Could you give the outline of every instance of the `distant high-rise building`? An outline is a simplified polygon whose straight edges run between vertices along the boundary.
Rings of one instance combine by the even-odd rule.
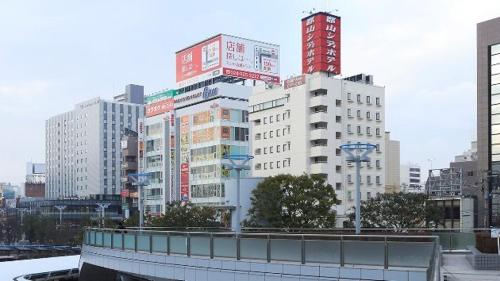
[[[500,17],[486,21],[477,24],[477,145],[479,170],[489,174],[489,183],[488,188],[490,196],[488,199],[489,219],[489,224],[500,225],[500,192],[497,186],[498,175],[500,172]]]
[[[389,193],[401,191],[400,184],[400,142],[390,138],[390,132],[385,132],[385,160],[386,164],[385,171],[385,192]]]
[[[26,166],[26,177],[24,185],[24,195],[27,197],[44,197],[45,195],[46,167],[44,163],[34,163],[28,162]]]
[[[408,164],[400,165],[400,181],[401,191],[403,192],[418,193],[422,193],[426,191],[422,184],[421,179],[421,169],[419,165],[410,163]]]
[[[45,194],[47,198],[64,198],[87,197],[94,194],[120,194],[121,156],[120,141],[126,128],[137,132],[138,118],[142,117],[144,112],[143,103],[144,92],[142,86],[128,85],[124,95],[118,96],[119,101],[108,101],[97,98],[77,104],[74,109],[50,118],[46,122],[46,160],[47,170]]]

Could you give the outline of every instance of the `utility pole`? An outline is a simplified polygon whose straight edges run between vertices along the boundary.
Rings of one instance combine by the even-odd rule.
[[[355,220],[356,234],[359,235],[361,231],[361,223],[360,204],[361,200],[360,183],[361,179],[360,170],[362,162],[368,162],[371,160],[367,155],[373,151],[377,146],[372,144],[366,143],[356,143],[352,144],[344,144],[339,147],[347,154],[346,158],[345,158],[347,162],[354,162],[356,165],[356,199],[355,216]]]
[[[129,178],[133,181],[133,185],[137,186],[138,192],[138,201],[139,223],[139,230],[143,230],[142,229],[144,225],[144,215],[142,195],[143,190],[144,186],[150,185],[149,184],[149,173],[136,173],[132,174],[129,174]]]
[[[254,157],[250,155],[223,155],[223,159],[229,160],[231,164],[224,164],[223,166],[229,170],[235,170],[237,174],[236,200],[236,221],[234,226],[232,226],[236,234],[241,234],[241,205],[240,200],[241,170],[250,170],[250,166],[246,164]]]
[[[105,226],[105,209],[109,207],[112,204],[108,203],[95,203],[98,205],[99,209],[101,212],[101,223],[103,229]]]
[[[63,210],[68,206],[64,205],[58,205],[54,206],[54,207],[59,210],[59,217],[60,225],[62,225],[62,216]]]

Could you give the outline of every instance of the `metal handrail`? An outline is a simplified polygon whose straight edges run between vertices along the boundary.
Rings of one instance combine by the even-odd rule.
[[[180,254],[191,256],[193,249],[191,249],[191,242],[194,237],[204,236],[210,239],[209,248],[209,252],[203,255],[213,259],[215,255],[214,239],[221,238],[234,238],[234,253],[230,254],[237,260],[241,259],[241,241],[250,238],[257,239],[261,239],[266,242],[267,261],[280,260],[279,258],[273,258],[272,249],[273,241],[278,241],[287,240],[300,242],[300,258],[290,260],[304,264],[307,262],[306,255],[306,244],[309,241],[335,241],[339,243],[340,250],[338,258],[338,261],[330,261],[327,263],[337,263],[344,267],[346,259],[345,243],[354,241],[365,242],[374,242],[383,243],[383,247],[384,261],[374,265],[382,266],[386,269],[390,267],[389,260],[389,243],[402,241],[397,239],[404,239],[408,243],[433,242],[434,248],[438,247],[439,237],[435,236],[401,235],[381,235],[323,234],[275,233],[247,233],[237,234],[233,232],[202,232],[192,231],[188,232],[174,231],[140,230],[100,228],[87,228],[85,233],[84,244],[93,246],[114,248],[123,250],[144,251],[152,253],[157,251],[171,255],[172,251],[171,237],[181,236],[186,238],[186,242],[185,247]],[[153,236],[165,236],[166,250],[153,250]],[[125,246],[125,235],[133,235],[134,244],[132,248]],[[121,245],[114,245],[114,234],[121,235]],[[416,265],[408,267],[415,268],[427,268],[428,272],[433,265],[431,262],[428,266]],[[140,248],[138,243],[138,237],[143,237],[144,241],[149,241]],[[435,259],[436,252],[433,249],[431,260]],[[319,238],[335,238],[334,240],[318,239]],[[106,240],[105,234],[111,234]]]

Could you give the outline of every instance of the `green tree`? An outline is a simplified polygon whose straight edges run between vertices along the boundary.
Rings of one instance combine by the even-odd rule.
[[[267,178],[258,184],[256,188],[252,193],[252,206],[249,210],[249,219],[244,223],[248,226],[286,228],[327,228],[335,226],[335,213],[333,209],[337,202],[336,195],[332,186],[326,183],[324,177],[317,175],[304,175],[299,176],[285,175],[279,175]]]
[[[182,204],[179,200],[171,203],[166,206],[165,214],[158,217],[154,217],[150,218],[151,225],[158,227],[177,227],[181,228],[190,227],[220,227],[222,224],[217,219],[217,211],[211,207],[203,207],[194,205],[191,203]]]
[[[399,192],[401,193],[390,193],[380,194],[376,197],[361,202],[361,226],[367,228],[387,228],[397,230],[422,227],[433,226],[437,225],[441,219],[440,211],[435,205],[428,202],[428,196],[424,194],[408,193]],[[353,211],[349,216],[350,226],[354,226],[355,214]]]

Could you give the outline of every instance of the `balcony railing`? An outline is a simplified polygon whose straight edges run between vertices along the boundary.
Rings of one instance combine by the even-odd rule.
[[[386,269],[396,267],[421,268],[426,270],[429,277],[434,272],[434,259],[438,257],[439,238],[435,236],[385,235],[359,235],[309,234],[279,233],[245,233],[238,235],[231,232],[189,232],[144,230],[86,229],[84,243],[85,245],[115,249],[125,251],[154,253],[159,254],[204,257],[212,259],[217,258],[241,260],[260,260],[270,262],[294,262],[304,264],[337,264],[341,266],[361,265],[378,267]]]

